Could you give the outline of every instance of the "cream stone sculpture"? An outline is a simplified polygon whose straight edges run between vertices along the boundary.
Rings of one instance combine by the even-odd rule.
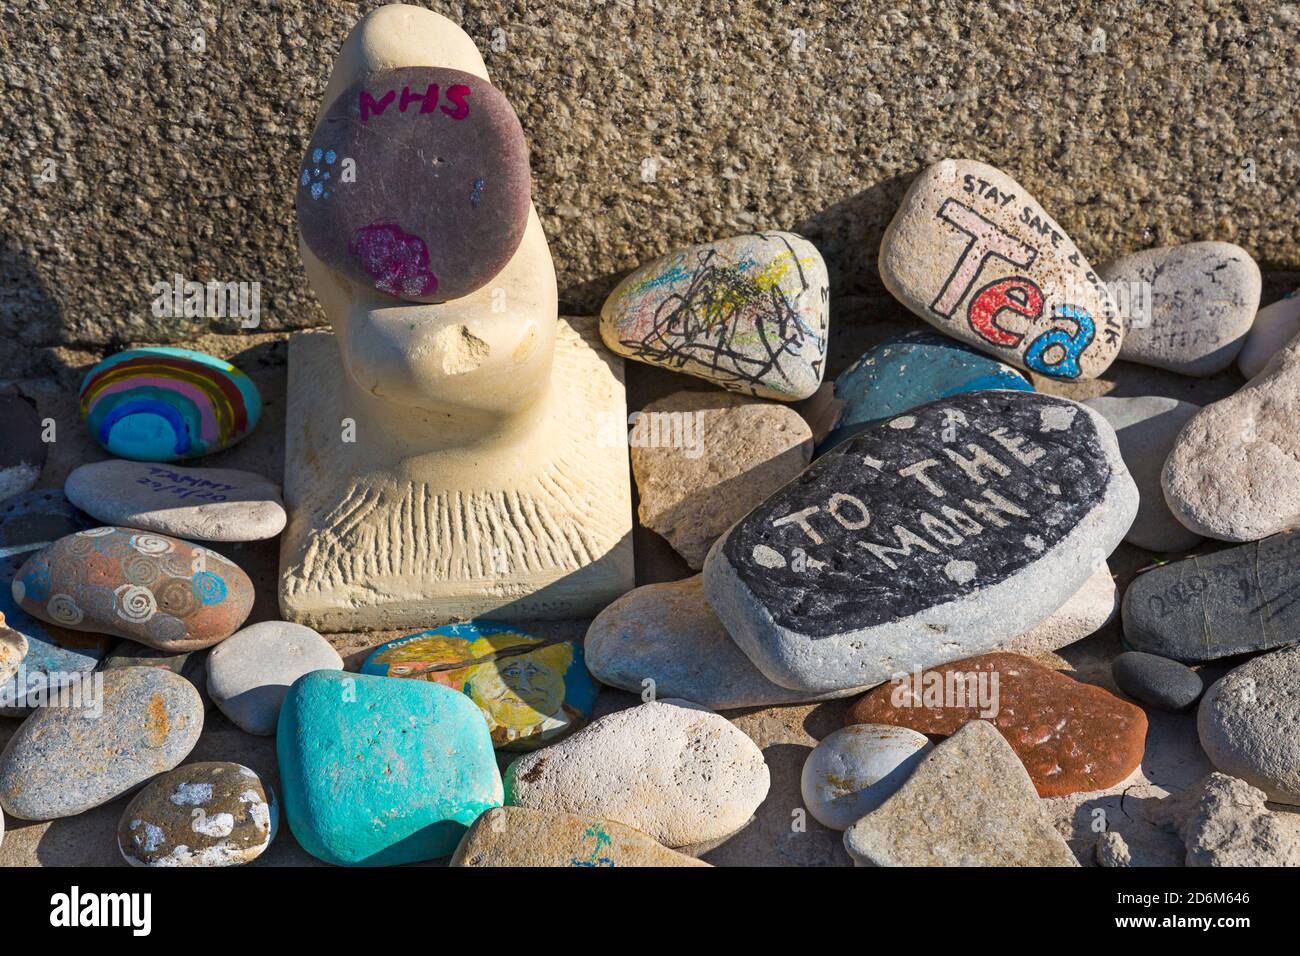
[[[337,59],[297,183],[300,245],[305,271],[334,330],[296,334],[290,342],[284,491],[290,518],[282,540],[280,602],[285,619],[326,630],[423,627],[471,616],[556,618],[590,615],[633,586],[631,489],[626,447],[614,438],[627,432],[622,360],[602,349],[594,321],[558,318],[555,271],[542,226],[528,195],[526,151],[516,117],[493,86],[474,42],[450,20],[422,8],[392,4],[372,11],[352,30]],[[339,241],[319,224],[327,216],[372,216],[378,218]],[[410,193],[409,216],[423,225],[380,215],[402,189]],[[380,131],[368,155],[359,139]],[[397,156],[382,155],[391,132]]]

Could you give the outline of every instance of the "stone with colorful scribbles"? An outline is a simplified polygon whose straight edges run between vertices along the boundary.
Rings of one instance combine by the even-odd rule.
[[[614,821],[567,813],[508,806],[493,809],[482,815],[466,833],[449,864],[460,867],[566,867],[589,868],[639,867],[709,867],[706,862],[667,848],[640,831]]]
[[[621,355],[702,378],[738,393],[791,402],[810,397],[820,386],[825,368],[829,314],[829,288],[826,266],[812,242],[791,233],[769,232],[735,237],[676,251],[637,269],[616,287],[602,307],[600,330],[606,345]]]
[[[321,670],[304,675],[293,684],[281,708],[277,733],[277,755],[286,816],[298,844],[318,859],[337,865],[400,865],[452,854],[467,829],[482,813],[503,803],[503,789],[487,727],[480,712],[466,696],[432,682]]]
[[[251,612],[254,596],[252,582],[241,568],[215,551],[163,535],[104,526],[66,536],[27,558],[10,585],[14,602],[32,616],[67,629],[127,638],[160,650],[179,652],[210,647],[235,632]]]
[[[318,259],[352,280],[387,296],[421,302],[443,302],[463,297],[483,286],[506,266],[522,239],[531,203],[528,149],[519,120],[505,96],[484,78],[449,68],[404,67],[370,73],[337,97],[318,124],[299,169],[296,205],[302,240]]]
[[[193,458],[221,451],[244,439],[256,426],[262,407],[259,391],[250,378],[234,365],[212,356],[187,349],[154,347],[125,350],[101,361],[86,374],[80,389],[80,412],[94,438],[113,455],[140,461],[170,461]]]
[[[376,648],[361,667],[361,673],[392,677],[411,677],[436,683],[467,694],[483,712],[495,747],[510,750],[529,750],[552,743],[585,725],[590,718],[598,688],[586,667],[581,646],[571,641],[550,641],[532,636],[509,625],[480,621],[448,625],[400,638]]]

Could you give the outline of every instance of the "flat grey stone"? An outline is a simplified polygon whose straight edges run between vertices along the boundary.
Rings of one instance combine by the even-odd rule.
[[[103,523],[162,533],[189,540],[242,542],[276,537],[287,522],[278,484],[261,476],[241,470],[191,467],[180,464],[119,460],[109,460],[80,466],[69,475],[63,490],[71,502]]]
[[[1300,581],[1300,533],[1290,532],[1243,545],[1162,565],[1138,575],[1127,588],[1122,603],[1123,637],[1128,648],[1184,662],[1205,662],[1240,654],[1270,650],[1300,640],[1300,603],[1293,598]]]
[[[924,734],[904,727],[874,724],[855,724],[830,733],[807,757],[801,775],[801,793],[805,806],[817,821],[834,830],[845,830],[876,808],[898,790],[918,763],[932,750],[933,746]]]
[[[1144,250],[1099,266],[1098,271],[1120,305],[1126,328],[1119,358],[1194,376],[1210,376],[1230,366],[1240,352],[1257,311],[1261,290],[1261,275],[1257,264],[1243,248],[1228,242],[1195,242],[1182,245]]]
[[[701,574],[681,581],[653,584],[634,589],[612,603],[592,621],[584,642],[584,655],[589,670],[601,682],[639,695],[652,688],[657,697],[685,699],[714,710],[789,704],[850,696],[866,688],[849,688],[816,694],[783,687],[770,681],[734,643],[704,598]]]
[[[1127,532],[1137,507],[1137,491],[1123,464],[1112,429],[1098,413],[1069,400],[1033,392],[981,391],[940,399],[873,426],[834,449],[730,529],[712,548],[704,568],[705,596],[736,643],[769,679],[783,686],[813,692],[881,683],[893,675],[991,651],[1046,619],[1082,587]]]
[[[1137,651],[1120,653],[1112,662],[1112,673],[1116,686],[1127,695],[1146,705],[1169,711],[1178,711],[1188,707],[1198,699],[1203,689],[1203,681],[1199,674],[1177,661]]]
[[[1197,728],[1202,747],[1217,770],[1242,779],[1263,791],[1270,801],[1300,806],[1300,692],[1300,647],[1290,647],[1255,658],[1228,673],[1207,690],[1197,713]]]
[[[1102,397],[1088,399],[1083,403],[1102,414],[1115,430],[1124,462],[1138,489],[1139,499],[1137,515],[1125,539],[1130,544],[1156,552],[1190,551],[1201,539],[1201,535],[1188,529],[1174,516],[1165,502],[1161,474],[1166,459],[1184,425],[1201,410],[1199,406],[1160,395],[1128,398]]]
[[[990,723],[976,720],[966,724],[920,762],[900,789],[876,810],[863,817],[843,834],[845,847],[858,865],[880,866],[1079,866],[1077,859],[1048,820],[1029,775],[1005,739]]]
[[[102,712],[97,715],[94,707],[43,707],[31,713],[0,754],[0,805],[8,815],[28,820],[47,820],[73,816],[121,796],[147,780],[178,765],[196,745],[203,725],[203,706],[199,694],[189,682],[176,674],[158,668],[132,667],[102,673]]]
[[[207,661],[207,689],[216,706],[233,722],[248,733],[264,736],[275,735],[281,705],[290,687],[299,677],[316,670],[343,670],[343,659],[328,641],[310,627],[283,621],[266,621],[246,627],[211,649]]]
[[[1300,525],[1300,432],[1295,425],[1300,404],[1300,340],[1295,340],[1275,355],[1266,368],[1235,393],[1204,408],[1185,425],[1166,461],[1162,475],[1166,501],[1174,515],[1188,528],[1209,537],[1238,542],[1257,540]]]

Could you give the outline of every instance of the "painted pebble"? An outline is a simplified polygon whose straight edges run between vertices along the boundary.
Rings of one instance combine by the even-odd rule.
[[[455,852],[450,865],[460,867],[567,867],[590,868],[634,867],[705,867],[709,864],[665,847],[639,831],[614,821],[564,813],[509,806],[489,810],[472,825]]]
[[[825,368],[829,314],[829,287],[825,263],[811,242],[791,233],[771,232],[736,237],[679,250],[637,269],[616,287],[601,308],[600,332],[607,346],[623,356],[703,378],[734,392],[792,402],[812,396],[821,383]]]
[[[186,679],[158,668],[125,668],[102,673],[102,695],[97,708],[46,707],[34,711],[18,728],[0,756],[0,804],[8,815],[29,820],[48,820],[76,815],[121,796],[152,777],[176,767],[196,745],[203,725],[203,705],[198,693]]]
[[[495,747],[510,750],[528,750],[547,745],[583,726],[589,720],[598,689],[584,662],[582,646],[571,641],[547,641],[525,633],[509,625],[480,621],[448,625],[401,638],[376,648],[361,666],[361,673],[392,677],[412,677],[437,683],[468,695],[484,714]]]
[[[82,465],[70,474],[63,489],[70,501],[102,523],[161,533],[190,540],[226,542],[244,542],[276,537],[287,521],[278,484],[258,475],[234,469],[215,469],[122,460],[112,460]]]
[[[251,579],[237,566],[214,551],[167,536],[105,526],[67,536],[27,559],[11,585],[14,601],[31,615],[69,629],[124,637],[160,650],[175,652],[194,650],[214,645],[236,631],[251,611],[254,595]]]
[[[229,447],[246,437],[258,423],[262,406],[260,394],[252,380],[240,370],[222,359],[186,349],[154,347],[127,350],[104,359],[88,372],[80,388],[80,412],[94,438],[114,456],[141,461],[166,462],[209,455]]]
[[[452,854],[470,824],[483,812],[502,803],[502,784],[483,716],[467,696],[434,683],[324,670],[307,674],[293,684],[281,707],[276,744],[286,816],[298,844],[318,859],[337,865],[400,865]]]
[[[679,847],[729,836],[745,826],[768,793],[770,778],[762,753],[750,738],[723,717],[687,701],[667,699],[654,701],[607,715],[566,740],[544,750],[518,757],[507,769],[505,781],[507,804],[612,819],[641,831],[666,846]]]
[[[1290,647],[1254,658],[1230,672],[1207,689],[1198,710],[1197,725],[1201,745],[1213,765],[1219,770],[1260,788],[1272,802],[1300,806],[1300,693],[1300,647]]]
[[[731,525],[801,472],[812,459],[812,434],[805,420],[791,407],[726,393],[681,391],[649,404],[636,414],[630,438],[631,463],[640,500],[638,510],[642,524],[665,538],[693,570],[700,570],[710,545]]]
[[[1300,341],[1295,341],[1278,353],[1266,369],[1232,395],[1203,408],[1180,432],[1161,474],[1166,501],[1176,518],[1191,530],[1208,537],[1237,542],[1257,540],[1300,524],[1300,432],[1295,428],[1296,409],[1300,407]]]
[[[1034,786],[1015,753],[998,732],[982,721],[971,721],[938,746],[919,763],[903,786],[878,809],[868,814],[844,833],[844,847],[859,866],[995,866],[1072,867],[1080,864],[1044,812]]]
[[[1009,364],[1058,379],[1094,378],[1111,365],[1120,350],[1124,329],[1108,290],[1072,241],[1023,186],[1001,171],[978,161],[945,159],[928,167],[912,183],[882,239],[878,266],[884,286],[908,309],[948,335],[967,342]]]
[[[18,671],[23,659],[28,651],[28,641],[21,633],[7,626],[4,614],[0,612],[0,685],[7,683],[13,678]],[[4,705],[4,700],[0,698],[0,705]]]
[[[467,296],[500,272],[520,245],[531,204],[528,149],[519,120],[504,95],[484,78],[450,68],[404,67],[371,72],[336,98],[315,130],[299,169],[296,204],[300,231],[308,248],[320,260],[356,282],[392,297],[422,302],[443,302]]]
[[[934,747],[925,735],[903,727],[868,724],[857,724],[836,731],[824,738],[810,753],[804,764],[801,777],[801,794],[805,805],[814,818],[828,828],[841,831],[847,829],[897,791],[915,767]]]
[[[709,554],[704,570],[705,596],[732,638],[770,680],[790,688],[818,691],[880,683],[896,673],[990,650],[1045,620],[1075,594],[1127,532],[1137,507],[1137,491],[1121,460],[1113,431],[1100,415],[1072,401],[1035,392],[979,391],[938,400],[876,425],[826,455],[730,529]]]
[[[270,736],[275,735],[280,707],[290,687],[299,677],[317,670],[343,670],[343,660],[331,644],[316,631],[302,625],[280,621],[269,621],[251,625],[228,638],[209,651],[207,661],[207,689],[217,707],[237,726],[253,735]]]
[[[1209,554],[1161,565],[1137,576],[1127,588],[1122,605],[1124,639],[1128,648],[1184,662],[1205,662],[1240,654],[1271,650],[1296,641],[1300,622],[1300,605],[1293,599],[1300,582],[1300,533],[1292,532]]]
[[[153,780],[129,803],[119,822],[117,836],[119,849],[128,864],[143,867],[215,867],[239,865],[254,860],[268,848],[277,833],[279,811],[272,790],[264,785],[255,772],[237,763],[221,762],[190,763]]]
[[[1125,538],[1128,543],[1155,552],[1188,551],[1201,541],[1201,536],[1185,527],[1170,511],[1165,501],[1161,478],[1163,466],[1184,425],[1200,411],[1200,406],[1175,399],[1159,396],[1137,397],[1099,397],[1086,400],[1085,404],[1101,414],[1115,430],[1124,462],[1139,491],[1139,503],[1136,517]]]
[[[1260,310],[1256,316],[1237,360],[1238,370],[1248,379],[1252,378],[1264,369],[1272,358],[1300,333],[1300,289],[1296,289],[1283,298]]]
[[[1147,721],[1144,711],[1101,688],[1075,680],[1019,655],[994,652],[900,677],[867,693],[847,712],[846,723],[890,724],[907,727],[925,734],[951,734],[970,720],[987,719],[1006,737],[1043,797],[1106,789],[1125,780],[1139,765],[1145,749]]]
[[[1192,376],[1210,376],[1230,366],[1242,348],[1258,309],[1261,287],[1261,272],[1253,259],[1243,248],[1227,242],[1195,242],[1177,246],[1144,250],[1103,265],[1097,270],[1116,298],[1125,322],[1125,332],[1119,358]]]
[[[1014,368],[952,338],[925,331],[916,331],[893,337],[868,351],[835,379],[835,396],[846,404],[836,429],[819,448],[819,453],[835,446],[870,423],[897,415],[921,404],[962,393],[989,389],[1034,390],[1026,378]]]
[[[585,660],[593,675],[602,683],[640,695],[650,689],[660,698],[681,698],[714,710],[780,705],[845,697],[867,688],[851,688],[814,694],[782,687],[766,678],[734,643],[704,598],[702,576],[698,575],[680,581],[652,584],[636,588],[611,603],[592,621],[584,641]]]
[[[1112,660],[1111,669],[1116,686],[1127,695],[1149,706],[1168,711],[1179,711],[1187,708],[1199,698],[1203,689],[1203,681],[1199,674],[1177,661],[1142,652],[1128,651],[1120,654]]]
[[[0,425],[3,429],[3,439],[0,443],[0,500],[28,491],[39,478],[47,456],[48,446],[42,439],[42,423],[34,402],[23,396],[15,394],[0,394]]]

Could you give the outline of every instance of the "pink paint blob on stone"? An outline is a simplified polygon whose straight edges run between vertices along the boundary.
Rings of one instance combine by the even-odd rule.
[[[360,259],[365,270],[375,281],[376,289],[397,297],[431,296],[438,288],[438,279],[428,269],[430,258],[426,245],[420,237],[406,233],[398,224],[390,222],[378,222],[358,229],[349,247],[349,252]]]

